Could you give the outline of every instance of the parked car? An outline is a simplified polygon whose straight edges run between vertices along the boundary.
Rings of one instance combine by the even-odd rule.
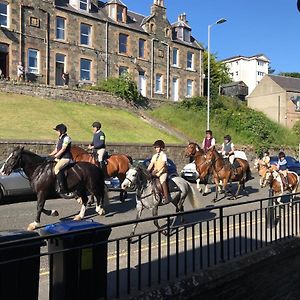
[[[121,188],[121,184],[119,179],[117,178],[119,177],[113,177],[105,179],[105,183],[109,190],[113,191],[114,190],[120,190]]]
[[[17,169],[19,170],[15,170],[8,176],[4,176],[0,175],[0,204],[4,199],[4,197],[13,196],[29,195],[33,195],[34,193],[27,178],[27,177],[21,169]],[[2,162],[1,164],[0,169],[2,166]]]
[[[293,157],[291,156],[286,156],[287,164],[287,168],[288,166],[289,171],[293,171],[299,175],[300,175],[300,162]],[[278,160],[278,158],[277,156],[274,156],[270,157],[270,164],[274,165],[277,164]]]
[[[194,161],[184,166],[180,173],[180,176],[190,182],[195,182],[198,177],[199,177],[199,173],[197,172],[195,163]]]
[[[173,177],[178,176],[177,168],[175,164],[171,159],[167,158],[167,168],[168,176],[169,178]],[[151,159],[152,158],[148,158],[142,161],[142,163],[147,167],[149,166]]]

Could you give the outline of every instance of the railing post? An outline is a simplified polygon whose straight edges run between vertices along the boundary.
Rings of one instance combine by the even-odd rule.
[[[274,195],[273,191],[270,187],[269,192],[269,196],[267,212],[266,217],[267,227],[271,228],[276,225],[274,204],[274,198],[273,200]]]
[[[225,261],[224,256],[224,242],[223,225],[223,209],[224,208],[220,207],[219,218],[220,216],[220,261],[223,262]]]

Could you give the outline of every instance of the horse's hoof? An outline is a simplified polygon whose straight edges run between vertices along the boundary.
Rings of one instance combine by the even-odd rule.
[[[58,217],[59,215],[59,214],[57,210],[52,210],[51,212],[51,216],[54,217]]]
[[[103,208],[99,208],[98,211],[96,208],[96,211],[100,216],[105,215],[105,210]]]
[[[214,203],[215,203],[219,200],[215,198],[211,201]]]
[[[39,227],[39,223],[35,222],[31,223],[30,223],[27,228],[27,231],[32,231],[36,229],[37,227],[38,225]]]
[[[73,220],[78,221],[80,221],[82,218],[78,215],[76,215],[73,219]]]
[[[82,199],[81,197],[80,197],[76,199],[79,204],[82,205],[83,204]]]
[[[201,195],[206,196],[209,194],[205,192]]]

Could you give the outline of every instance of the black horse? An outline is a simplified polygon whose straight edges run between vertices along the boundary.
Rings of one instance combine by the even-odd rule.
[[[58,212],[44,209],[45,202],[55,190],[56,186],[56,178],[53,166],[54,162],[48,161],[44,158],[27,150],[24,150],[24,147],[16,147],[6,160],[1,169],[0,172],[5,175],[9,175],[14,169],[22,168],[28,178],[33,189],[37,195],[37,213],[35,221],[28,226],[27,230],[33,230],[39,226],[41,214],[43,212],[47,215],[58,216]],[[79,162],[65,169],[67,186],[69,191],[74,191],[81,200],[82,206],[79,214],[75,216],[74,220],[81,220],[84,216],[88,199],[87,192],[95,196],[97,200],[96,211],[99,215],[103,215],[105,212],[103,208],[104,200],[107,200],[107,191],[105,187],[105,177],[103,171],[94,165],[86,162]]]

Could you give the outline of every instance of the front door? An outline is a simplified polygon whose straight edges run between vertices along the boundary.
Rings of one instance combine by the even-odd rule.
[[[145,72],[143,71],[139,71],[139,92],[140,92],[142,96],[146,97],[146,81]]]
[[[172,83],[172,98],[174,101],[178,101],[179,97],[179,79],[176,77],[174,77]]]
[[[65,70],[65,55],[61,54],[56,54],[56,85],[60,86],[64,85],[64,82],[62,78],[62,75]]]
[[[9,76],[9,45],[1,43],[0,44],[0,78],[8,78]]]

